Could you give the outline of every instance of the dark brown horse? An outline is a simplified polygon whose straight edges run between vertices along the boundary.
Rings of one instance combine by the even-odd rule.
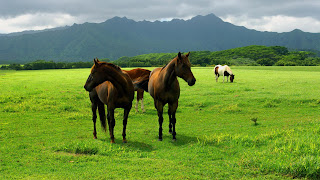
[[[122,70],[125,72],[129,75],[133,82],[135,82],[143,78],[149,77],[151,71],[146,69],[136,68],[137,69],[127,70]],[[141,99],[141,106],[142,112],[145,112],[143,101],[144,90],[140,88],[135,88],[135,91],[137,91],[136,105],[135,106],[136,112],[138,112],[138,104]]]
[[[148,90],[150,94],[154,99],[154,104],[156,109],[158,113],[159,129],[159,141],[162,141],[162,133],[163,113],[163,109],[164,105],[168,103],[168,107],[169,123],[169,132],[172,133],[174,142],[176,139],[176,132],[175,128],[176,120],[175,114],[178,107],[178,101],[180,94],[180,88],[179,83],[177,77],[179,77],[183,79],[187,82],[189,86],[193,86],[195,84],[196,80],[191,70],[191,64],[188,58],[190,52],[185,55],[183,55],[179,52],[177,57],[171,60],[167,65],[162,68],[156,68],[151,72],[149,81],[148,86]]]
[[[93,118],[94,128],[93,134],[95,139],[97,138],[96,134],[96,120],[97,116],[96,113],[97,107],[100,115],[101,126],[106,130],[106,121],[104,105],[105,103],[107,106],[107,116],[111,143],[114,143],[114,125],[115,127],[114,110],[117,108],[124,108],[123,130],[122,134],[123,138],[123,142],[126,142],[126,128],[128,116],[132,106],[132,101],[134,97],[134,89],[133,84],[130,77],[117,66],[113,64],[105,62],[101,62],[97,59],[94,59],[94,64],[91,69],[91,72],[84,86],[85,89],[90,92],[89,94],[92,105]]]

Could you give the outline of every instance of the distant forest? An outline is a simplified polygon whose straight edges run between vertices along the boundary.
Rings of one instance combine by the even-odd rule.
[[[189,58],[193,66],[211,66],[219,64],[224,64],[240,66],[316,66],[320,65],[320,57],[317,57],[315,52],[309,51],[297,51],[289,50],[285,47],[279,46],[269,46],[271,47],[254,45],[250,46],[220,51],[192,51]],[[110,61],[109,59],[101,59],[99,60],[110,62],[118,65],[121,67],[158,67],[163,66],[169,62],[172,59],[177,56],[177,53],[156,53],[146,54],[130,57],[122,57],[114,61]],[[93,65],[93,61],[91,60],[87,62],[59,62],[40,60],[38,60],[33,62],[24,64],[16,64],[2,65],[0,69],[28,70],[51,69],[60,69],[83,68],[88,68]]]

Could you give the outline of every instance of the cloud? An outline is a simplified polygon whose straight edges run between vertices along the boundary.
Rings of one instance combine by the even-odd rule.
[[[286,32],[291,31],[295,29],[300,29],[304,31],[311,32],[319,33],[320,31],[320,21],[315,19],[311,17],[294,17],[278,15],[276,16],[266,16],[259,18],[251,18],[251,19],[246,16],[229,16],[225,18],[223,18],[224,21],[229,22],[236,25],[243,26],[244,26],[250,29],[254,29],[260,31],[284,32]]]
[[[7,32],[25,30],[25,28],[36,29],[43,27],[47,28],[59,26],[72,25],[73,23],[96,22],[102,22],[115,16],[126,17],[137,21],[146,20],[154,21],[155,20],[179,18],[180,19],[189,19],[197,15],[205,15],[213,13],[223,19],[238,25],[244,25],[249,28],[254,28],[259,30],[276,31],[287,31],[298,28],[307,31],[317,31],[320,15],[317,10],[320,9],[320,1],[316,0],[270,0],[266,1],[260,0],[197,0],[198,1],[190,0],[164,0],[160,1],[156,0],[119,0],[115,1],[107,0],[45,0],[47,1],[39,0],[9,0],[0,0],[0,21],[1,23],[0,32]],[[311,23],[315,21],[316,27]]]
[[[37,13],[35,14],[28,14],[17,16],[12,18],[4,19],[0,19],[1,29],[0,28],[0,33],[13,32],[18,32],[28,30],[39,30],[51,28],[64,26],[67,24],[71,24],[75,21],[75,17],[73,17],[67,14],[55,14],[41,13]]]

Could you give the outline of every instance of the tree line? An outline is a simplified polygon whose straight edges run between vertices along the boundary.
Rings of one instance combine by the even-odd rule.
[[[219,64],[223,64],[243,66],[316,66],[320,65],[320,58],[314,52],[308,51],[303,51],[289,50],[285,47],[279,46],[269,46],[271,47],[254,45],[245,47],[237,48],[221,51],[192,51],[189,58],[193,66],[211,66]],[[102,61],[111,62],[121,67],[156,67],[163,66],[176,56],[178,52],[174,53],[154,53],[146,54],[130,57],[122,57],[115,61],[111,61],[108,59],[101,59]],[[93,64],[92,60],[85,62],[59,62],[40,60],[39,60],[21,65],[15,63],[7,65],[3,65],[0,69],[29,70],[52,69],[60,69],[83,68],[90,68]]]
[[[40,60],[38,60],[33,62],[27,63],[22,65],[17,63],[13,63],[8,65],[2,65],[0,68],[0,69],[5,70],[9,69],[16,70],[33,70],[52,69],[64,69],[83,68],[87,68],[92,67],[93,63],[92,61],[86,62],[59,62]]]

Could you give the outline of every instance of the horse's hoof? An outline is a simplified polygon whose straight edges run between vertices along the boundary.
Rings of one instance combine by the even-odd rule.
[[[116,142],[113,140],[111,140],[111,143],[114,144]]]
[[[169,134],[172,134],[172,131],[169,131]]]
[[[158,141],[162,141],[163,140],[159,138]]]
[[[172,139],[172,142],[176,142],[178,140],[176,139]]]
[[[96,135],[94,138],[93,136],[93,139],[97,139]]]
[[[123,143],[127,143],[127,140],[125,139],[123,139]]]

